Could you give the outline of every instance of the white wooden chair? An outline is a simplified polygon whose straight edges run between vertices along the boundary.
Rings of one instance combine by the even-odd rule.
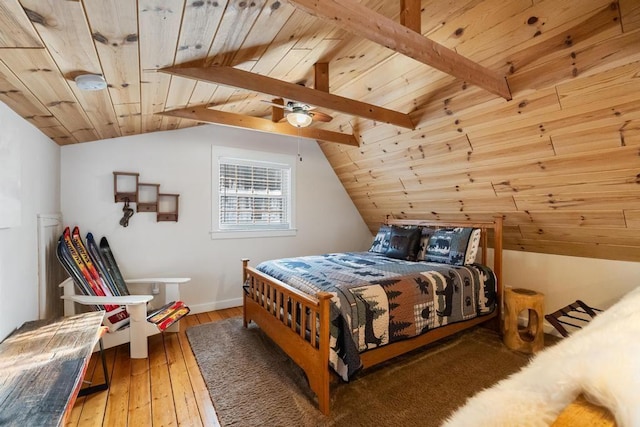
[[[130,346],[130,358],[135,359],[148,358],[148,351],[147,338],[160,332],[156,325],[147,321],[147,309],[149,301],[156,300],[153,308],[159,308],[172,301],[180,300],[179,289],[182,284],[189,282],[191,278],[145,278],[125,281],[130,291],[135,291],[135,285],[152,285],[151,295],[142,295],[134,294],[126,296],[89,296],[76,294],[75,284],[72,279],[68,278],[59,285],[63,288],[64,316],[70,316],[77,313],[75,303],[88,306],[97,305],[125,305],[130,317],[130,326],[103,335],[103,345],[105,349],[129,342]],[[179,321],[165,330],[169,332],[179,332]]]

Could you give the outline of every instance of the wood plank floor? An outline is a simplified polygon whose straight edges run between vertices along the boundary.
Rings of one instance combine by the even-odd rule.
[[[216,414],[185,333],[186,327],[242,315],[242,307],[228,309],[191,315],[182,320],[180,333],[159,334],[149,338],[149,359],[130,359],[128,344],[106,350],[107,364],[111,385],[109,390],[77,399],[66,426],[207,426],[219,426]],[[104,383],[104,374],[98,354],[94,352],[85,378],[96,384]]]

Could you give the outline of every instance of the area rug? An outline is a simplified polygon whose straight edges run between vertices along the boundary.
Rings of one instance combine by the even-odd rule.
[[[528,362],[528,356],[505,349],[495,332],[479,327],[399,357],[378,366],[361,371],[348,383],[337,380],[331,384],[331,415],[325,416],[318,410],[315,395],[309,388],[303,371],[254,324],[245,330],[239,317],[191,327],[186,332],[222,426],[365,426],[377,424],[411,426],[438,426],[472,395],[517,371]]]

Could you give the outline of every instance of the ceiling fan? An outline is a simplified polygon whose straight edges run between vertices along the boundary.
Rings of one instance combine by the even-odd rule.
[[[294,101],[289,101],[284,105],[271,101],[261,100],[277,108],[282,108],[285,112],[285,117],[279,121],[286,121],[295,127],[307,127],[314,121],[328,122],[333,119],[331,116],[325,113],[317,111],[310,111],[316,108],[307,104]]]

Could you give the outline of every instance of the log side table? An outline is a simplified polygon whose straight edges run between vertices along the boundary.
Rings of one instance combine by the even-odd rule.
[[[543,327],[544,313],[543,309],[544,303],[544,294],[527,289],[517,288],[506,288],[504,298],[505,307],[503,329],[503,342],[510,349],[526,353],[534,353],[543,349],[544,345],[544,334]],[[527,320],[524,327],[519,326],[518,321],[518,316],[526,310]]]

